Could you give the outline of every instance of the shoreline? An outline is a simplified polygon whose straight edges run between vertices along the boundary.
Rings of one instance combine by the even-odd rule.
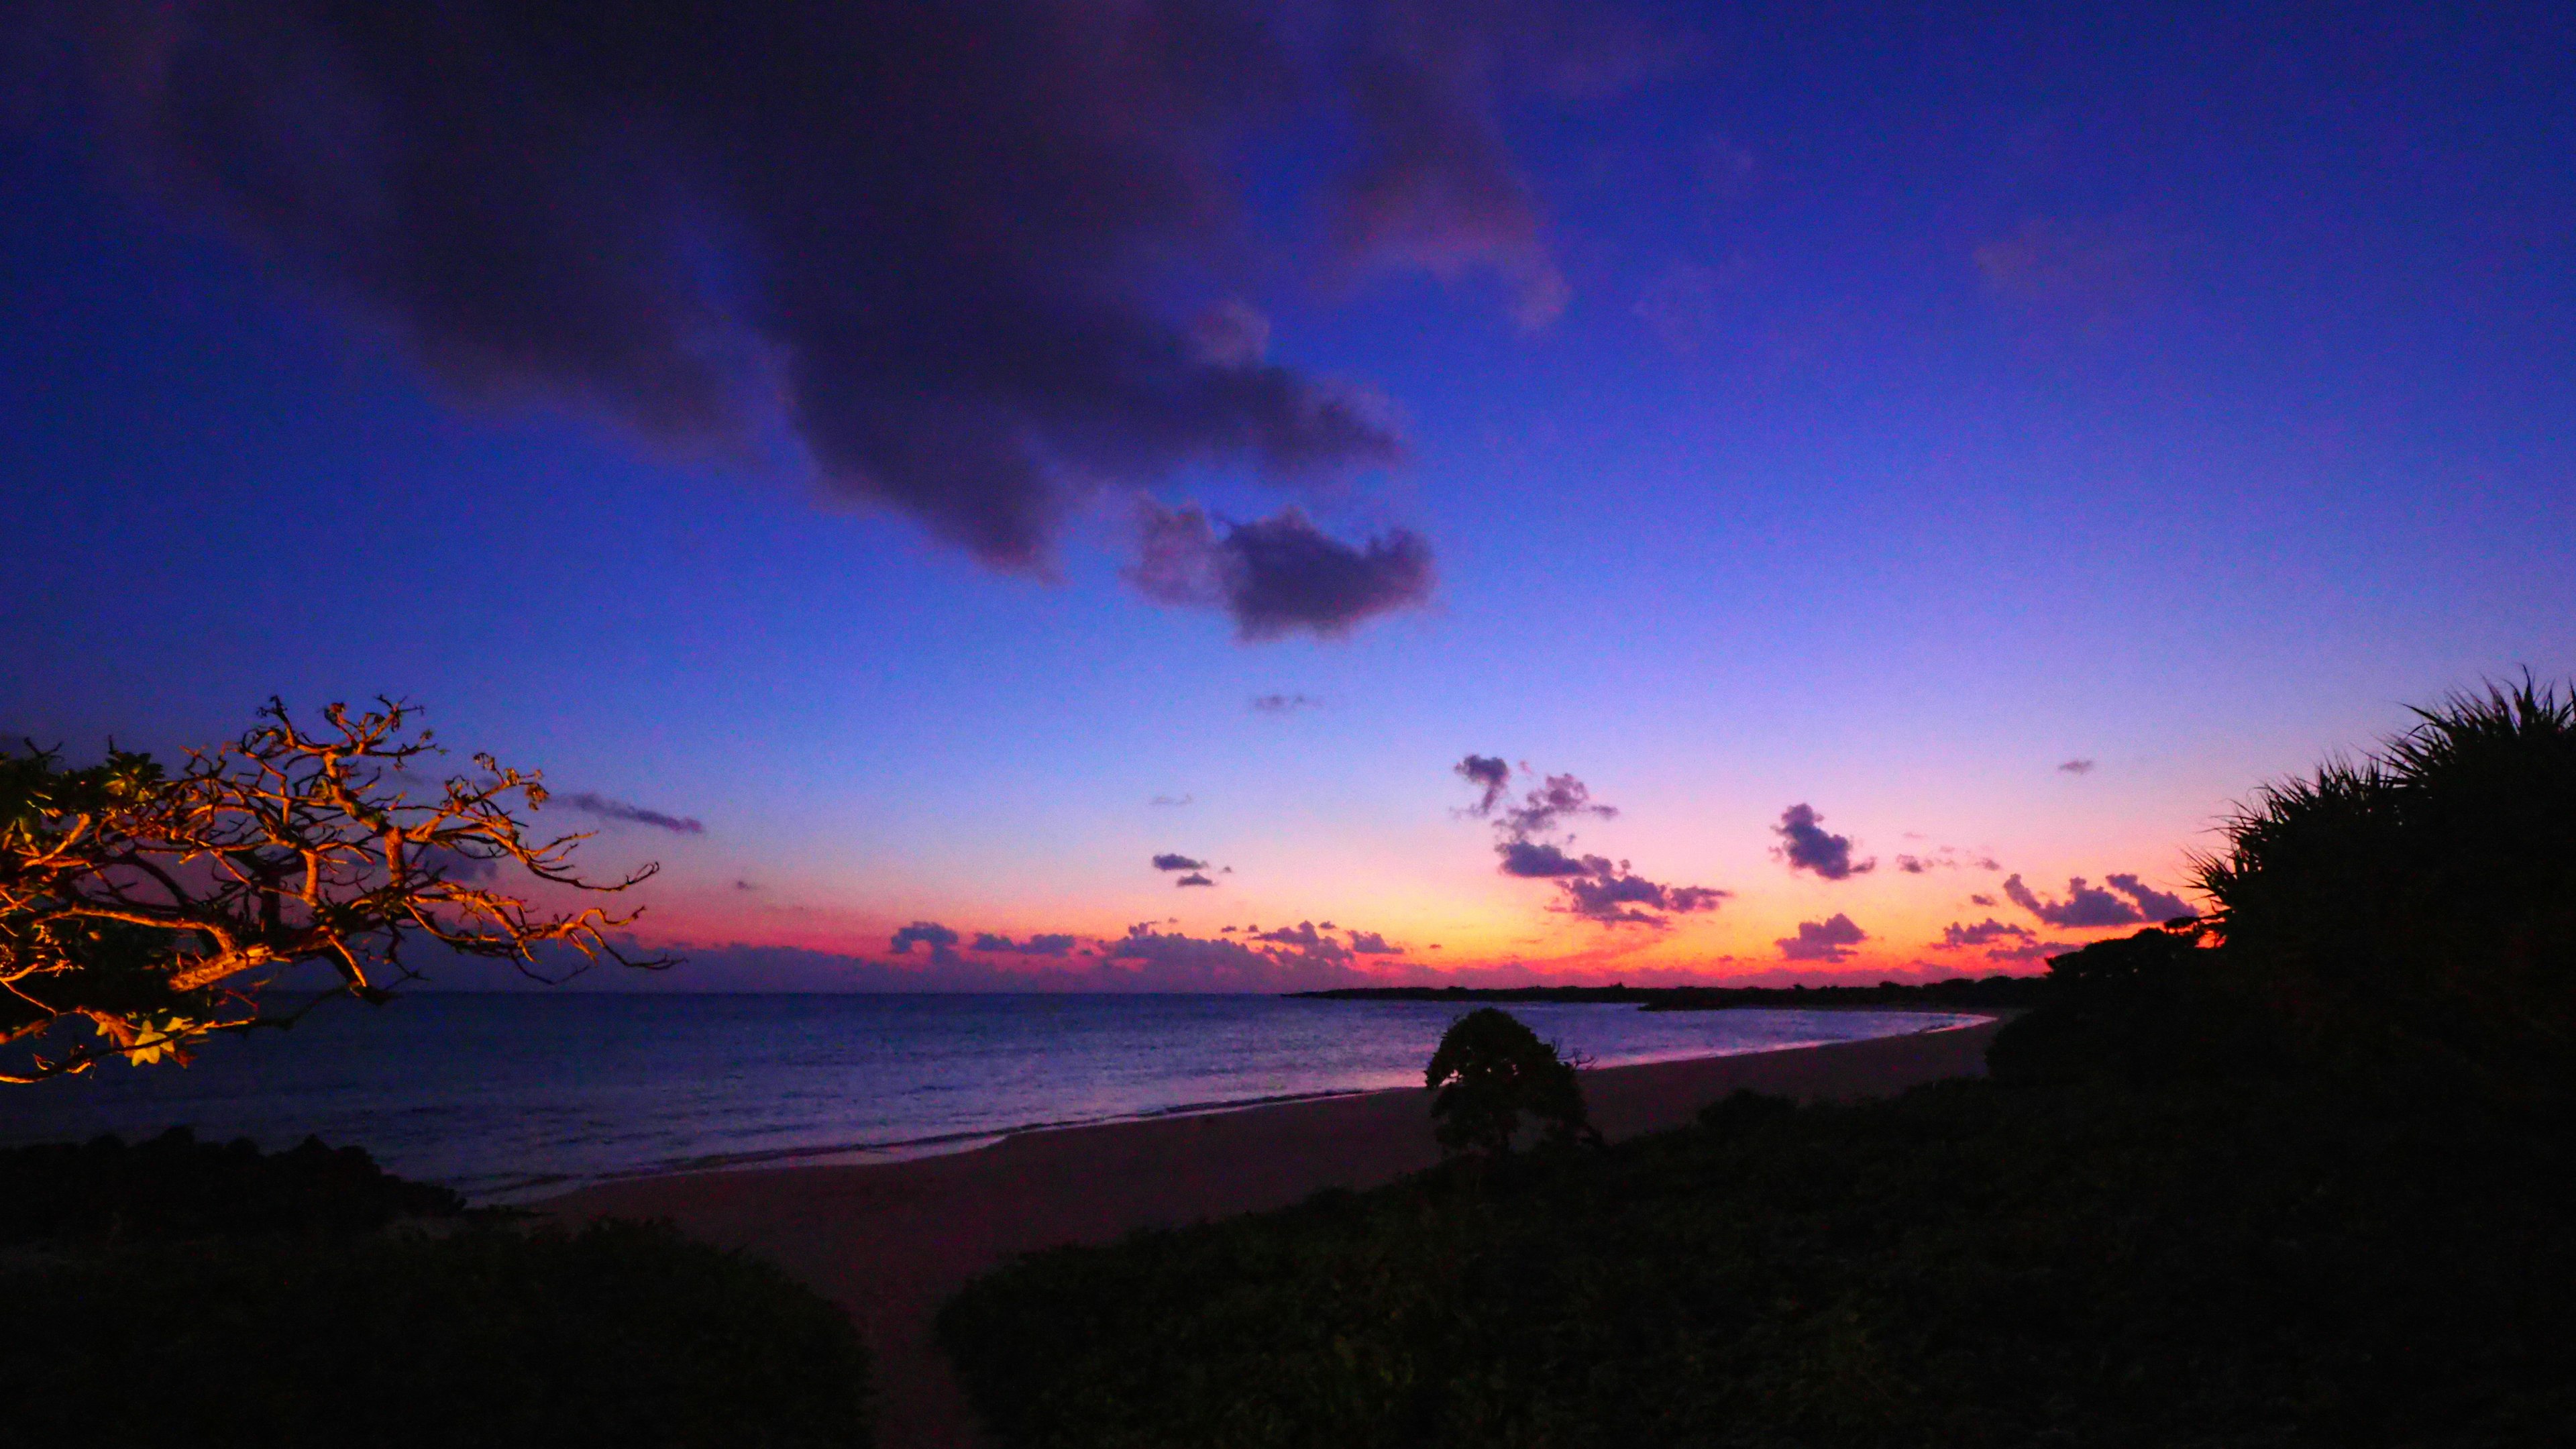
[[[1043,1133],[1156,1122],[1176,1118],[1217,1115],[1419,1089],[1401,1085],[1347,1087],[1182,1103],[1101,1117],[1035,1121],[877,1142],[817,1145],[710,1154],[582,1179],[567,1174],[532,1182],[491,1199],[488,1205],[539,1208],[552,1199],[591,1189],[665,1178],[789,1168],[883,1166],[987,1150],[1013,1138]],[[1804,1050],[1871,1040],[1890,1040],[1975,1027],[2009,1019],[2013,1011],[1926,1010],[1916,1013],[1885,1007],[1815,1007],[1819,1013],[1871,1011],[1884,1015],[1919,1015],[1942,1018],[1944,1023],[1880,1037],[1770,1045],[1726,1051],[1654,1056],[1585,1068],[1587,1082],[1593,1073]]]
[[[931,1316],[964,1282],[1018,1254],[1064,1244],[1108,1242],[1135,1230],[1286,1206],[1326,1189],[1374,1187],[1437,1162],[1425,1089],[1408,1087],[1015,1133],[981,1149],[893,1161],[746,1167],[618,1179],[528,1205],[562,1222],[601,1216],[668,1219],[698,1238],[765,1258],[846,1308],[858,1324],[874,1358],[879,1442],[886,1449],[957,1449],[978,1443],[968,1408],[931,1336]],[[1612,1140],[1688,1124],[1700,1107],[1742,1087],[1813,1101],[1885,1096],[1934,1080],[1983,1074],[1984,1048],[2002,1021],[1986,1020],[1858,1041],[1589,1069],[1582,1082],[1595,1124]]]

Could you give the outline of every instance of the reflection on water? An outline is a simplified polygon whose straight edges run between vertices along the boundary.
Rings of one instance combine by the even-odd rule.
[[[1020,1127],[1097,1121],[1412,1084],[1458,1006],[1439,1002],[1327,1002],[1244,996],[562,994],[414,995],[386,1008],[322,1012],[290,1032],[216,1041],[190,1069],[108,1067],[73,1080],[0,1090],[0,1143],[149,1133],[183,1123],[209,1139],[248,1136],[273,1149],[312,1134],[365,1146],[395,1172],[450,1184],[486,1201],[531,1197],[596,1178],[685,1167],[849,1155],[895,1156],[968,1147]],[[1624,1005],[1511,1004],[1540,1033],[1607,1066],[1891,1035],[1977,1019],[1890,1012],[1645,1013]]]

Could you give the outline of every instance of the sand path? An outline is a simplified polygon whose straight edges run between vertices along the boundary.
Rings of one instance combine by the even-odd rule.
[[[638,1179],[582,1189],[544,1205],[558,1215],[667,1218],[700,1238],[763,1255],[850,1310],[874,1354],[879,1442],[883,1449],[958,1449],[979,1443],[970,1410],[931,1337],[932,1314],[964,1282],[1015,1254],[1057,1244],[1105,1242],[1142,1226],[1171,1225],[1291,1204],[1327,1187],[1372,1187],[1437,1160],[1422,1090],[1396,1090],[1229,1112],[1026,1133],[974,1152],[902,1162],[718,1172]],[[1701,1106],[1742,1086],[1811,1100],[1885,1095],[1941,1078],[1979,1074],[1996,1022],[1957,1029],[1818,1047],[1587,1071],[1583,1085],[1596,1124],[1612,1139],[1684,1125]]]

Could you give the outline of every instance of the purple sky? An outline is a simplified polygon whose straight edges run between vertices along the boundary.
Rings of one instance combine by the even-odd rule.
[[[2167,908],[2232,799],[2406,724],[2404,707],[2506,672],[2576,670],[2576,14],[2563,7],[1965,7],[1387,4],[1061,6],[677,5],[643,28],[614,6],[36,5],[6,26],[0,383],[9,584],[0,601],[0,732],[171,749],[237,733],[258,701],[409,696],[453,743],[544,768],[602,867],[658,857],[649,934],[692,948],[682,984],[1262,986],[1459,970],[1484,980],[2014,969]]]

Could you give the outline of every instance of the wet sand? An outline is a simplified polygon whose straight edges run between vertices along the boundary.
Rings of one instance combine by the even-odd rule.
[[[1142,1226],[1172,1225],[1292,1204],[1322,1189],[1372,1187],[1437,1161],[1423,1090],[1403,1089],[1217,1113],[1024,1133],[977,1151],[902,1162],[681,1174],[592,1186],[541,1205],[564,1219],[604,1215],[668,1219],[702,1239],[759,1253],[849,1309],[867,1340],[876,1369],[878,1442],[885,1449],[952,1449],[979,1443],[967,1404],[931,1338],[930,1318],[963,1283],[1015,1254],[1060,1244],[1106,1242]],[[1612,1139],[1684,1125],[1705,1104],[1743,1087],[1814,1100],[1888,1095],[1925,1082],[1984,1073],[1984,1050],[1998,1023],[1877,1040],[1587,1071],[1583,1086],[1595,1123]]]

